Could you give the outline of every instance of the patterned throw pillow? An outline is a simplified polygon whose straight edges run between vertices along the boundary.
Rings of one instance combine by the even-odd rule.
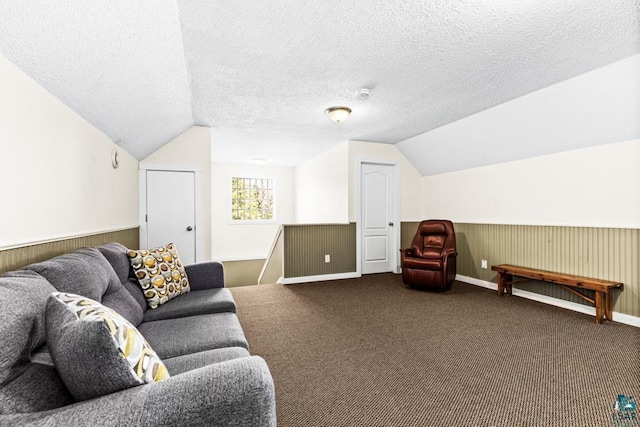
[[[141,287],[147,300],[148,306],[153,309],[166,302],[180,295],[190,291],[190,287],[185,270],[181,262],[176,247],[171,243],[165,246],[149,250],[129,250],[127,254]]]
[[[60,376],[74,398],[78,400],[86,400],[143,384],[156,382],[166,379],[169,375],[165,365],[134,326],[113,310],[93,300],[74,294],[55,292],[47,300],[45,320],[46,338],[51,355]]]

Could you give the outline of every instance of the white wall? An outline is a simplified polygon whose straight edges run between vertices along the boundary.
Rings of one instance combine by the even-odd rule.
[[[409,161],[394,145],[368,142],[362,141],[349,141],[349,169],[348,182],[349,194],[348,198],[349,202],[349,222],[356,222],[356,198],[357,190],[355,187],[357,181],[356,176],[358,172],[357,162],[362,159],[371,160],[376,160],[395,163],[399,165],[401,170],[401,206],[400,211],[401,221],[419,221],[423,218],[421,194],[422,194],[422,177],[415,167]]]
[[[197,257],[202,261],[211,259],[211,132],[209,127],[193,126],[153,153],[141,161],[141,167],[150,165],[163,166],[178,166],[185,165],[198,167],[201,173],[200,189],[202,222],[200,231],[203,244],[202,248],[203,253]]]
[[[282,223],[292,223],[294,219],[294,169],[287,167],[274,167],[213,163],[211,168],[212,214],[212,258],[220,260],[258,259],[265,259],[274,240],[278,226]],[[230,218],[230,180],[232,176],[255,178],[270,178],[275,180],[276,202],[276,221],[271,224],[251,223],[253,224],[231,223]]]
[[[0,54],[0,143],[2,148],[0,174],[0,199],[3,203],[0,213],[0,247],[4,247],[138,226],[138,162],[120,148],[120,168],[112,169],[111,152],[115,145],[103,134],[54,97]]]
[[[640,139],[570,151],[523,160],[430,176],[423,178],[425,209],[426,216],[432,218],[448,218],[456,222],[601,227],[640,228]]]
[[[301,164],[295,168],[294,176],[295,184],[295,219],[297,223],[348,223],[349,197],[348,186],[349,182],[348,143],[344,142]]]
[[[402,221],[417,221],[422,219],[422,177],[418,171],[394,145],[359,141],[349,141],[331,148],[320,155],[300,165],[295,169],[296,223],[343,223],[356,221],[356,175],[358,170],[357,162],[364,159],[399,164],[401,173],[401,185],[402,191],[400,198]]]
[[[396,145],[416,166],[423,176],[540,156],[565,151],[640,138],[640,58],[639,54],[537,91],[401,142]]]

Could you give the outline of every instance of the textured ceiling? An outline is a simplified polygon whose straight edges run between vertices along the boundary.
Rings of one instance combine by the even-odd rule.
[[[272,164],[293,165],[345,139],[395,143],[528,93],[640,52],[640,0],[544,0],[510,1],[447,0],[386,2],[327,0],[320,2],[241,2],[194,0],[130,2],[122,0],[48,1],[3,0],[0,4],[0,51],[33,78],[140,160],[194,124],[214,127],[212,153],[216,161],[243,163],[254,157],[267,157]],[[339,127],[322,114],[328,106],[349,104],[354,114]],[[363,86],[372,89],[367,102],[359,101],[354,92]]]
[[[0,0],[0,52],[58,98],[138,159],[145,157],[191,126],[193,122],[190,85],[185,60],[176,1],[149,0],[139,1],[66,0],[58,1],[34,0]]]

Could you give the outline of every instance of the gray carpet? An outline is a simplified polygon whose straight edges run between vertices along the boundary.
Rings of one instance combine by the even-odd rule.
[[[269,364],[276,386],[279,427],[348,426],[612,426],[612,408],[618,394],[631,395],[640,400],[640,329],[613,322],[595,325],[594,317],[516,297],[498,298],[495,291],[457,282],[448,293],[433,293],[414,290],[405,286],[398,275],[382,274],[355,279],[294,285],[263,285],[232,289],[251,353],[263,356]]]

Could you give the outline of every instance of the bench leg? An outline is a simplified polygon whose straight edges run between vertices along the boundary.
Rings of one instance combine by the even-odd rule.
[[[603,297],[604,292],[596,291],[595,293],[596,323],[601,324],[603,321],[605,310],[606,297]]]
[[[498,274],[498,296],[501,297],[504,295],[512,295],[512,275],[500,272]]]
[[[611,289],[604,294],[605,300],[604,308],[605,312],[604,312],[606,320],[612,321],[612,294]]]

